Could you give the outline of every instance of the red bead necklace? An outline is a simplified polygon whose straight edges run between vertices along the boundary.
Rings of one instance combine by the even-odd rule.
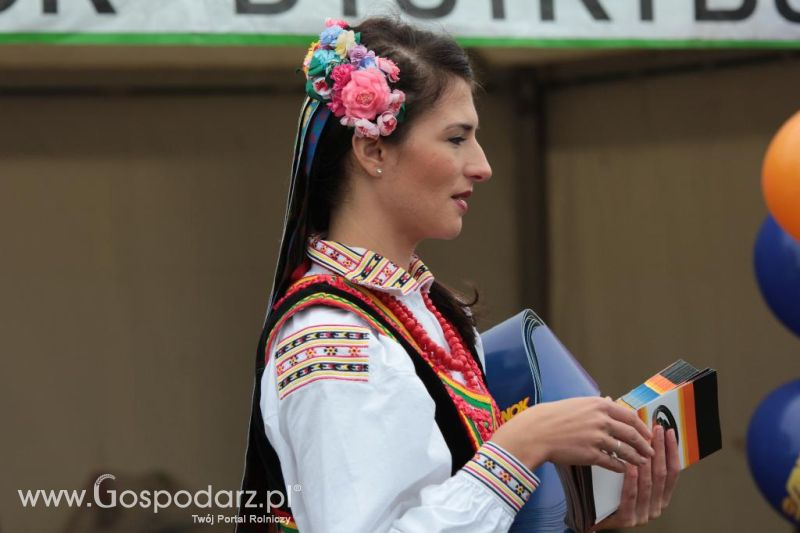
[[[448,386],[447,390],[460,412],[468,417],[474,422],[483,441],[489,440],[496,428],[494,422],[500,420],[498,407],[489,393],[474,359],[469,352],[463,339],[459,333],[435,306],[428,294],[423,291],[422,295],[426,306],[436,318],[441,327],[450,350],[449,352],[434,342],[410,310],[396,298],[381,291],[373,292],[392,313],[398,318],[413,337],[423,352],[423,355],[436,372],[450,376],[454,370],[460,372],[464,377],[467,389],[490,398],[492,413],[472,405]]]

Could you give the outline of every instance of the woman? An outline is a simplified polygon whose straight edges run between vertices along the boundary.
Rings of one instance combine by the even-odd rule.
[[[331,19],[304,61],[309,98],[301,115],[284,236],[268,315],[260,345],[244,488],[278,496],[260,500],[270,512],[292,521],[284,528],[315,532],[451,531],[482,532],[508,531],[516,513],[539,484],[533,471],[545,461],[599,465],[625,474],[622,508],[600,526],[613,527],[643,523],[658,515],[669,501],[677,476],[677,449],[674,436],[650,430],[631,412],[604,398],[582,398],[531,407],[501,426],[498,410],[485,385],[483,352],[468,306],[438,282],[414,251],[424,239],[453,239],[459,235],[473,188],[491,178],[491,169],[476,138],[479,120],[473,103],[474,77],[466,54],[450,37],[423,31],[390,19],[372,18],[355,27]],[[240,521],[252,523],[252,508],[242,507]]]

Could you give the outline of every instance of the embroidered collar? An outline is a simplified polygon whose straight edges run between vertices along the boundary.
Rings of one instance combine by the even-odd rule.
[[[312,261],[333,270],[354,283],[391,292],[399,291],[404,296],[417,289],[428,291],[435,278],[419,257],[413,256],[409,272],[377,253],[363,248],[348,246],[336,241],[322,239],[318,236],[314,236],[309,239],[307,254]]]

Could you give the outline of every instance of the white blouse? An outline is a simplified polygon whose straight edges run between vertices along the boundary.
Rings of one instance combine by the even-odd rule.
[[[398,342],[370,327],[364,320],[347,310],[315,305],[292,315],[275,335],[261,383],[261,408],[267,437],[279,457],[293,515],[301,533],[457,532],[462,533],[508,532],[517,512],[540,483],[533,472],[497,444],[487,441],[464,467],[451,477],[451,454],[434,418],[436,406],[415,371],[411,358]],[[307,275],[334,272],[353,282],[395,295],[412,312],[434,342],[447,346],[440,324],[424,304],[421,291],[428,291],[434,277],[416,256],[408,272],[371,251],[321,239],[311,239],[308,250],[313,265]],[[485,369],[482,345],[478,341],[477,351]]]

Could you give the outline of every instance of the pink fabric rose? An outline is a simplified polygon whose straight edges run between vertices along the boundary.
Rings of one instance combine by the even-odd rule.
[[[342,102],[341,97],[338,93],[334,92],[332,99],[327,105],[330,110],[336,117],[340,117],[344,116],[345,112],[345,108]]]
[[[390,101],[388,109],[395,115],[398,114],[402,105],[405,101],[405,93],[400,90],[396,89],[392,91],[390,97]]]
[[[383,113],[378,117],[377,124],[379,131],[381,135],[386,136],[390,135],[395,129],[397,125],[397,120],[395,115],[388,111]]]
[[[378,68],[386,74],[390,82],[395,82],[399,81],[399,75],[400,71],[396,64],[391,60],[387,58],[379,57],[377,59],[377,64]]]
[[[338,26],[344,29],[348,28],[348,23],[342,20],[338,19],[330,18],[326,18],[325,22],[325,26],[327,27]]]
[[[352,72],[355,70],[355,66],[348,63],[335,66],[331,74],[331,78],[333,79],[334,83],[333,89],[336,91],[341,91],[350,81]]]
[[[384,75],[378,69],[354,70],[351,75],[351,80],[341,91],[342,100],[346,110],[346,114],[352,117],[370,119],[387,110],[392,97]]]
[[[379,137],[380,133],[378,126],[374,123],[369,120],[362,118],[355,121],[355,131],[357,136],[362,137],[366,137],[376,139]]]

